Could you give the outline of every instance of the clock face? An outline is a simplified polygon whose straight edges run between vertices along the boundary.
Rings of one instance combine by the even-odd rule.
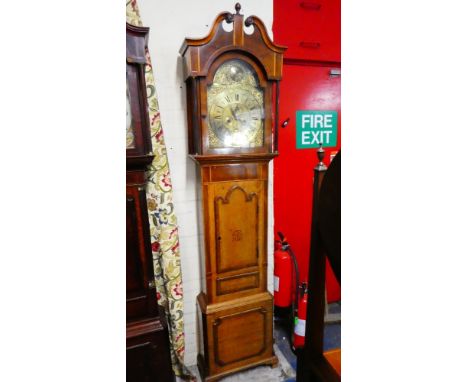
[[[224,62],[217,70],[212,84],[208,89],[208,104],[209,144],[210,148],[227,148],[232,147],[247,148],[263,146],[264,132],[264,107],[263,90],[259,87],[257,77],[254,70],[242,60],[235,59]]]

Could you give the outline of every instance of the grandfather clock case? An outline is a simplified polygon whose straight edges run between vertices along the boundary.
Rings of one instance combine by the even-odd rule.
[[[277,154],[275,138],[278,126],[278,111],[279,81],[282,75],[283,54],[286,48],[273,44],[262,21],[254,15],[245,19],[240,13],[241,5],[235,4],[236,13],[224,12],[218,15],[208,35],[200,39],[186,38],[180,50],[183,60],[187,96],[189,155],[197,164],[201,198],[198,216],[203,229],[202,252],[203,283],[202,292],[197,296],[199,345],[198,366],[204,381],[215,381],[231,373],[262,364],[277,365],[277,359],[273,351],[273,298],[267,289],[268,164]],[[224,29],[223,22],[230,27],[230,31]]]
[[[163,309],[157,304],[146,197],[146,186],[145,171],[153,159],[150,133],[144,69],[146,62],[145,51],[149,29],[126,24],[126,75],[127,79],[126,176],[126,331],[126,373],[128,382],[166,382],[175,381],[171,363],[168,328]]]

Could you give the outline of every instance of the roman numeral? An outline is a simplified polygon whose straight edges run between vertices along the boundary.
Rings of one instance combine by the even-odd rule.
[[[239,101],[240,98],[239,94],[236,94],[235,97],[236,101]]]
[[[225,96],[225,98],[227,102],[231,102],[230,98],[228,97],[230,96]]]

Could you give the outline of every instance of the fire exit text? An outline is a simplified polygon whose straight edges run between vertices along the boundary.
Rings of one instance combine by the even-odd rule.
[[[337,143],[337,111],[315,111],[309,110],[307,111],[301,110],[296,112],[296,148],[300,149],[309,148],[318,148],[320,143],[325,147],[334,147]]]

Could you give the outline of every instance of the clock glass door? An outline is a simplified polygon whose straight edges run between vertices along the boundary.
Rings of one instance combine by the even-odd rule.
[[[126,148],[128,149],[135,148],[135,141],[134,130],[131,106],[129,88],[128,84],[128,80],[127,79],[126,94]]]
[[[263,90],[259,85],[257,75],[250,65],[240,59],[233,59],[225,62],[218,68],[214,76],[213,82],[208,88],[208,98],[207,102],[209,134],[209,148],[228,148],[232,147],[249,148],[261,147],[264,143],[264,97]]]

